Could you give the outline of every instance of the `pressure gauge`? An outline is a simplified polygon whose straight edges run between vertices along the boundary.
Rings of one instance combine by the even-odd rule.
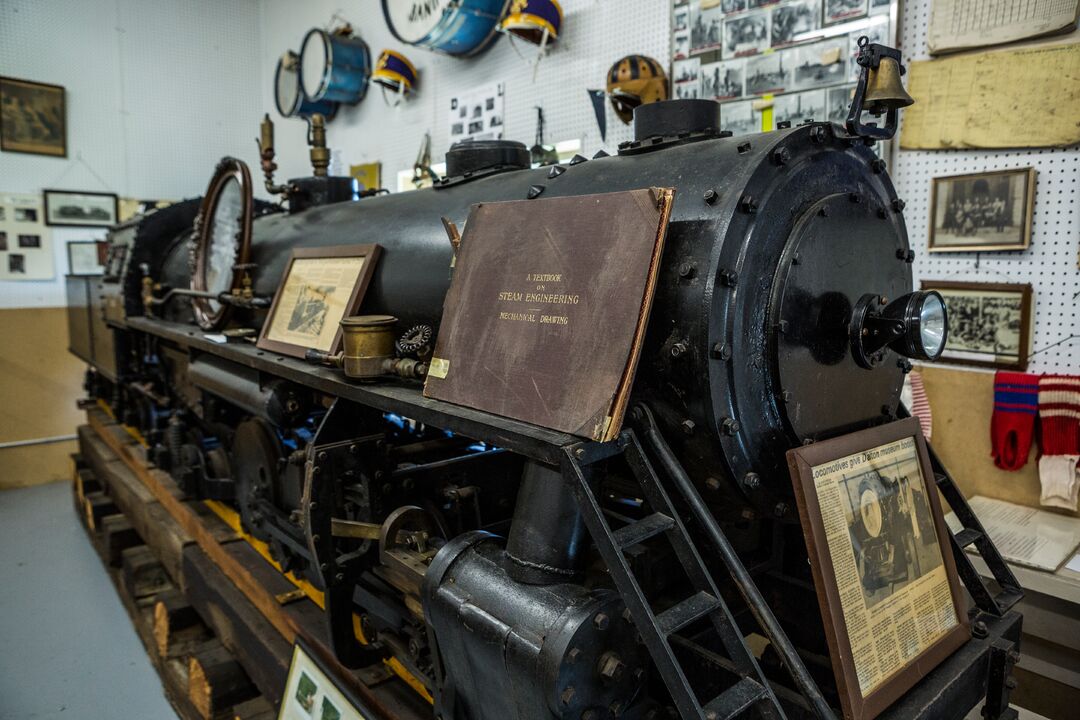
[[[204,197],[197,220],[192,258],[191,289],[208,295],[193,297],[192,304],[196,320],[204,330],[217,330],[227,322],[230,307],[220,302],[217,298],[240,288],[243,272],[237,267],[248,262],[250,249],[253,203],[250,173],[245,163],[235,158],[225,157],[219,164]]]

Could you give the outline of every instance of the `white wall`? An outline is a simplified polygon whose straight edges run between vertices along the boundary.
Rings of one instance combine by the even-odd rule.
[[[0,152],[0,192],[38,193],[47,188],[116,192],[123,197],[178,199],[201,195],[220,156],[235,154],[257,168],[258,156],[254,141],[263,103],[258,0],[0,0],[0,74],[66,87],[68,158]],[[65,241],[102,236],[100,230],[64,229],[52,232],[56,274],[54,281],[0,282],[0,307],[65,305],[63,275],[67,270]]]
[[[439,163],[448,148],[448,111],[451,97],[460,91],[493,82],[506,82],[504,138],[534,144],[537,105],[543,106],[546,120],[545,142],[581,139],[587,156],[602,147],[587,88],[604,88],[606,73],[614,61],[630,53],[650,55],[666,67],[670,52],[670,2],[666,0],[563,0],[563,34],[549,55],[541,63],[534,83],[532,66],[503,37],[486,53],[471,59],[451,58],[397,42],[388,29],[378,0],[351,0],[347,5],[337,0],[264,0],[260,3],[263,71],[262,102],[274,119],[281,177],[310,174],[302,121],[281,119],[274,111],[272,77],[278,57],[288,48],[298,52],[305,33],[312,27],[328,27],[335,12],[343,16],[369,45],[374,59],[384,47],[403,52],[418,68],[420,78],[417,95],[398,108],[388,107],[376,86],[358,106],[344,107],[328,127],[328,145],[340,152],[345,173],[349,164],[382,161],[384,186],[394,190],[397,171],[412,167],[425,131],[432,133],[432,162]],[[629,127],[621,124],[609,110],[607,145],[609,149],[632,136]],[[517,46],[528,59],[534,56],[534,47],[519,42]]]

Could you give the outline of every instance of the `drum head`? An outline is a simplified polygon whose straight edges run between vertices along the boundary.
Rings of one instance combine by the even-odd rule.
[[[300,74],[302,91],[310,98],[314,100],[320,100],[325,89],[325,80],[328,73],[329,51],[326,34],[322,30],[314,29],[307,34],[304,40],[300,56]]]
[[[298,60],[296,54],[291,51],[279,59],[275,79],[275,103],[280,114],[284,117],[295,117],[300,103],[300,80],[297,68]]]
[[[450,4],[449,0],[382,0],[383,11],[388,25],[396,38],[405,43],[415,43],[422,40],[434,30],[442,20],[446,7]]]

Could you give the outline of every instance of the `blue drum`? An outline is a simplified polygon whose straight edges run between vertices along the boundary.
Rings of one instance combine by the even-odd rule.
[[[299,66],[299,56],[290,49],[279,59],[275,74],[275,104],[280,114],[287,118],[291,117],[308,118],[317,113],[321,114],[329,121],[336,113],[338,104],[330,101],[315,102],[307,98],[300,87]]]
[[[331,33],[314,27],[305,37],[300,52],[300,76],[302,92],[312,101],[330,101],[352,104],[359,103],[365,96],[371,71],[371,60],[369,48],[363,40],[351,35]]]
[[[465,57],[475,55],[487,49],[498,37],[497,28],[511,0],[382,0],[383,13],[391,32],[401,42],[454,56]]]

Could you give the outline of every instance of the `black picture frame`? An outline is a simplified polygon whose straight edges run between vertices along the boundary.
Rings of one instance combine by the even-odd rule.
[[[61,158],[67,158],[66,90],[63,86],[4,76],[0,76],[0,151],[30,154]],[[19,105],[28,106],[29,112],[15,114],[12,109],[16,103],[16,98]]]
[[[44,223],[51,227],[80,227],[109,228],[119,223],[119,196],[114,193],[53,189],[44,189],[43,197]],[[100,204],[89,212],[76,206],[59,206],[58,204],[65,196],[69,198],[104,198],[106,207],[111,206],[111,212],[105,209],[106,217],[97,218],[95,210],[101,210]],[[64,211],[69,207],[76,207],[81,213]]]

